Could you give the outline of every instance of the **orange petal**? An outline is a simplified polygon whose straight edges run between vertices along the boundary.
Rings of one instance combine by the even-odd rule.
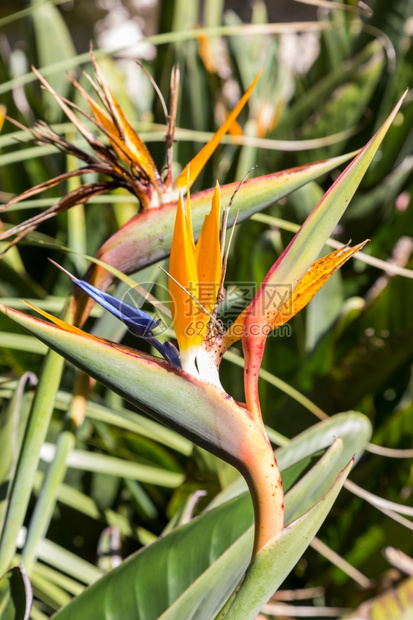
[[[365,241],[351,248],[347,246],[338,249],[326,256],[321,258],[312,265],[301,281],[297,286],[292,296],[275,316],[271,326],[272,331],[286,323],[301,310],[305,307],[312,298],[338,269],[357,252],[361,250],[368,241]],[[249,305],[237,318],[232,324],[224,335],[223,344],[225,350],[232,344],[240,339],[242,335],[244,321]]]
[[[320,259],[313,264],[296,288],[291,298],[283,307],[275,319],[272,325],[273,330],[286,323],[301,310],[302,310],[335,272],[357,252],[361,250],[368,241],[365,241],[351,248],[347,246],[338,249],[326,256]]]
[[[199,288],[199,301],[209,312],[213,311],[218,293],[221,275],[220,221],[221,197],[219,184],[217,182],[212,201],[212,205],[210,213],[205,218],[196,247],[195,253],[197,265]],[[210,318],[201,311],[199,318],[202,316],[205,321],[205,330]]]
[[[198,294],[198,278],[192,232],[188,226],[188,220],[186,216],[182,196],[179,195],[177,211],[169,264],[169,274],[183,287],[187,290],[196,298]],[[189,354],[201,341],[197,334],[197,329],[194,320],[197,314],[197,306],[194,300],[179,286],[170,278],[169,283],[169,293],[172,317],[175,333],[178,341],[184,368],[185,364],[185,354]]]
[[[283,304],[274,284],[273,290],[266,290],[265,284],[261,286],[253,301],[243,314],[244,320],[242,331],[243,346],[245,363],[244,369],[245,377],[245,397],[248,410],[258,419],[261,415],[258,394],[258,375],[267,336],[269,332],[289,321],[294,315],[307,305],[312,298],[335,272],[352,256],[364,246],[367,240],[352,248],[345,246],[318,260],[312,265],[296,287],[291,297]]]
[[[186,228],[187,237],[191,244],[194,254],[195,252],[195,245],[193,232],[192,219],[191,205],[190,196],[190,191],[189,185],[187,185],[186,204],[184,208]]]
[[[184,188],[187,182],[189,182],[190,187],[196,179],[208,160],[216,149],[222,138],[228,131],[248,100],[262,72],[262,69],[257,75],[249,88],[229,115],[224,123],[217,131],[208,143],[204,146],[184,169],[175,181],[175,187],[180,188]],[[188,166],[190,170],[188,175]]]
[[[215,60],[213,55],[211,49],[208,36],[204,34],[197,35],[198,48],[198,52],[200,56],[205,68],[208,73],[213,74],[217,73],[217,68]]]
[[[49,320],[62,329],[71,333],[80,335],[85,336],[91,339],[99,340],[100,342],[101,339],[89,334],[78,328],[54,316],[25,300],[22,300],[25,305],[26,305],[36,312]]]
[[[228,130],[228,133],[233,136],[243,136],[244,134],[243,130],[239,124],[238,121],[234,120]]]
[[[162,181],[154,162],[145,144],[138,135],[127,120],[122,111],[117,100],[108,86],[105,79],[94,58],[93,54],[90,54],[95,71],[97,80],[103,92],[105,104],[106,104],[110,115],[120,135],[121,142],[123,143],[124,149],[138,168],[143,171],[156,189],[161,192]]]
[[[4,105],[0,105],[0,132],[3,126],[6,114],[6,108]]]

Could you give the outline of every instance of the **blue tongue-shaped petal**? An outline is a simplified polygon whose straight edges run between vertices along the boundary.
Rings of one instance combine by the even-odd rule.
[[[78,279],[69,272],[54,261],[50,261],[62,271],[81,289],[104,308],[110,312],[127,326],[133,334],[144,339],[149,343],[170,363],[177,368],[181,368],[179,353],[175,346],[171,342],[160,343],[152,333],[152,330],[160,323],[155,321],[145,312],[96,288],[88,282]]]

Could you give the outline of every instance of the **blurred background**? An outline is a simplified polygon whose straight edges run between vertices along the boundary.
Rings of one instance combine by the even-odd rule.
[[[91,41],[102,69],[128,117],[147,144],[160,170],[165,164],[165,118],[155,89],[138,62],[151,74],[168,102],[171,68],[178,63],[181,73],[175,152],[176,175],[225,118],[262,66],[265,70],[233,135],[226,138],[195,184],[194,191],[241,179],[254,165],[253,177],[354,151],[366,143],[413,80],[413,4],[411,0],[372,0],[368,2],[295,1],[151,0],[78,0],[59,2],[2,0],[0,7],[0,102],[7,107],[7,114],[27,127],[40,118],[77,143],[84,145],[60,109],[30,73],[31,64],[39,68],[56,91],[82,105],[64,72],[69,70],[86,86],[81,70],[93,73],[87,56]],[[413,438],[413,221],[411,196],[413,179],[413,100],[410,93],[333,237],[340,242],[371,240],[364,249],[365,260],[352,260],[325,286],[304,311],[292,320],[290,332],[278,332],[268,341],[263,368],[268,372],[260,387],[263,411],[267,425],[290,438],[327,415],[354,409],[368,415],[375,429],[372,443],[392,450],[366,452],[351,478],[364,489],[402,507],[388,516],[362,498],[344,489],[320,533],[320,539],[332,552],[309,549],[283,587],[292,591],[313,588],[310,604],[355,609],[359,603],[398,585],[406,577],[384,557],[383,551],[389,544],[412,556]],[[77,436],[79,445],[92,453],[114,455],[183,474],[185,482],[173,488],[124,479],[121,475],[68,470],[66,485],[92,498],[102,513],[93,517],[61,498],[57,504],[48,537],[93,564],[107,509],[120,514],[134,529],[122,538],[122,555],[126,555],[158,534],[196,489],[208,489],[208,500],[234,477],[233,471],[198,449],[185,454],[158,441],[88,418]],[[50,256],[80,275],[88,264],[82,256],[68,257],[62,246],[90,255],[140,208],[133,197],[118,192],[123,202],[101,198],[48,221],[0,259],[0,296],[16,308],[21,297],[35,299],[38,305],[59,312],[71,287],[47,260]],[[339,173],[309,184],[237,228],[229,262],[228,285],[236,297],[238,282],[260,282],[307,215]],[[0,138],[0,201],[5,202],[28,188],[66,170],[73,163],[49,147],[27,144],[22,133],[6,120]],[[27,369],[38,374],[45,349],[2,317],[0,321],[0,380],[13,381]],[[18,205],[1,218],[4,226],[16,224],[59,197],[65,186],[49,190],[24,207]],[[242,370],[237,363],[238,348],[223,365],[223,384],[234,397],[242,400]],[[126,407],[99,385],[93,399],[107,408]],[[62,422],[63,410],[56,408],[48,442],[55,443]],[[68,394],[74,371],[68,366],[61,390]],[[7,406],[11,393],[0,389],[0,405]],[[131,334],[118,333],[129,346],[134,346]],[[87,328],[103,318],[98,310]],[[116,335],[116,327],[109,321],[108,334]],[[144,274],[145,280],[155,277],[153,269]],[[54,608],[50,600],[45,605],[49,613]]]

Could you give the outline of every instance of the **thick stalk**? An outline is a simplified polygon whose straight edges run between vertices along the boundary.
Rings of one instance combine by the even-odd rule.
[[[280,471],[271,446],[264,433],[258,433],[254,441],[249,441],[243,454],[244,468],[242,472],[251,493],[254,508],[255,522],[255,532],[253,556],[271,540],[275,538],[284,527],[284,495]]]

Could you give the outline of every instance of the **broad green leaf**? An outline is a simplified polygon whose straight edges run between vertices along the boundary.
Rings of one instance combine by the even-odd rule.
[[[0,616],[1,620],[28,620],[30,615],[30,609],[32,604],[33,596],[31,585],[23,565],[10,568],[0,580]]]
[[[216,614],[234,590],[246,570],[251,552],[251,546],[253,534],[251,527],[245,533],[240,536],[236,542],[232,545],[191,584],[171,606],[159,618],[163,620],[175,620],[179,618],[190,618],[194,620],[212,619]]]
[[[283,447],[276,451],[277,460],[283,468],[289,467],[308,456],[328,447],[333,443],[336,437],[340,437],[344,443],[343,458],[346,464],[354,455],[359,460],[366,444],[370,439],[372,430],[371,423],[367,417],[357,412],[350,411],[335,415],[330,418],[316,424],[294,438],[288,446]],[[344,467],[342,460],[340,468]]]
[[[236,569],[220,575],[230,583],[230,587],[234,587],[247,566],[252,547],[253,533],[251,528],[241,543],[235,541],[252,525],[252,505],[249,496],[245,494],[213,512],[207,513],[165,536],[126,560],[120,567],[107,574],[73,601],[65,608],[56,614],[55,620],[86,619],[92,613],[103,620],[113,617],[133,618],[144,620],[155,620],[198,578],[208,569],[209,565],[222,555],[229,546],[234,543],[242,548],[242,561]]]
[[[178,618],[191,618],[201,620],[205,618],[213,618],[220,608],[220,602],[224,602],[239,581],[248,562],[252,531],[247,531],[194,582],[169,608],[161,617],[170,620]],[[295,514],[303,515],[303,508],[311,508],[316,500],[320,501],[323,489],[326,493],[341,469],[337,465],[343,446],[341,439],[337,439],[325,455],[296,486],[286,494],[285,514],[286,522],[290,523]],[[294,566],[286,566],[285,570],[289,572]]]
[[[286,507],[286,521],[290,521],[298,517],[306,511],[310,509],[313,504],[313,498],[315,493],[322,495],[327,492],[336,477],[336,473],[343,458],[344,447],[342,438],[338,437],[334,441],[331,446],[323,456],[292,488],[288,494],[288,500]],[[290,508],[291,504],[295,508]]]
[[[236,596],[225,615],[226,620],[253,620],[267,601],[288,575],[308,546],[322,524],[343,485],[351,469],[352,461],[340,474],[336,481],[326,494],[307,512],[288,526],[271,542],[256,555]]]
[[[247,413],[231,398],[222,390],[174,368],[161,360],[140,354],[132,349],[90,336],[78,329],[56,319],[63,328],[53,325],[11,309],[0,306],[0,310],[51,347],[111,389],[173,429],[178,430],[186,437],[225,459],[231,454],[235,462],[239,461],[243,437],[248,433],[250,445],[257,441],[256,449],[262,449],[263,436],[260,430],[251,434],[251,421]]]
[[[143,620],[186,618],[201,620],[214,617],[239,581],[250,560],[253,538],[252,524],[253,520],[252,506],[249,494],[243,494],[204,514],[185,525],[171,532],[148,547],[127,559],[123,565],[100,580],[55,616],[57,620],[80,619],[86,618],[92,608],[99,618],[109,618],[121,599],[123,617],[132,617]],[[323,503],[326,515],[330,505],[321,498],[324,487],[328,488],[341,469],[337,460],[342,452],[341,440],[337,440],[316,466],[314,477],[319,483],[314,485],[310,475],[296,486],[302,485],[301,492],[293,491],[286,494],[286,513],[288,519],[297,512],[304,496],[312,503],[319,501]],[[294,565],[283,567],[289,572]]]

